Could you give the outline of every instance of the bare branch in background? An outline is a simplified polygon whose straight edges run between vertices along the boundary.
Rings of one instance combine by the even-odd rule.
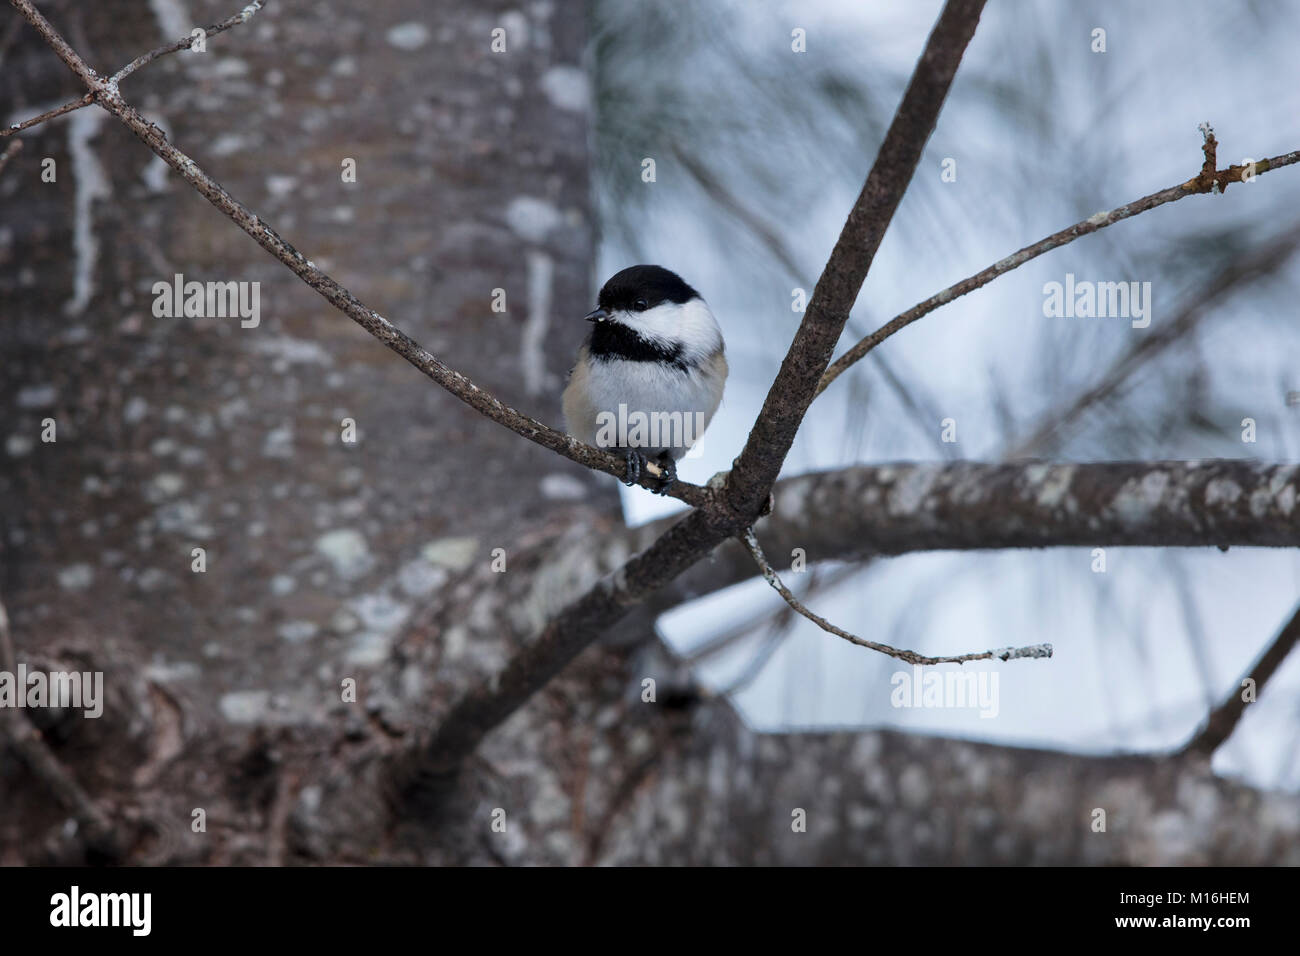
[[[1164,189],[1109,211],[1100,212],[1018,251],[987,268],[945,289],[890,320],[874,332],[854,345],[827,369],[817,387],[818,396],[848,368],[897,332],[947,303],[987,284],[998,277],[1045,253],[1120,221],[1169,203],[1200,193],[1221,193],[1229,184],[1246,181],[1247,177],[1300,162],[1300,149],[1248,165],[1235,165],[1221,171],[1205,170],[1187,182]],[[1207,164],[1212,162],[1214,140],[1211,133],[1205,146]]]
[[[22,147],[22,142],[16,139],[0,156],[0,173],[2,173],[6,166],[17,153],[21,151]]]
[[[190,47],[196,38],[191,34],[136,57],[108,79],[108,86],[115,88],[124,79],[145,65],[162,56]],[[85,95],[23,121],[0,130],[0,138],[9,137],[38,124],[89,105],[95,101],[94,91]],[[254,0],[236,14],[222,21],[203,28],[204,39],[222,33],[234,26],[244,23],[265,5],[263,0]],[[14,27],[23,21],[14,21]]]
[[[94,95],[89,93],[83,96],[17,124],[0,129],[0,138],[7,137],[39,124],[48,120],[89,105],[94,102]]]
[[[122,80],[150,62],[164,55],[179,51],[190,47],[196,38],[192,34],[171,42],[138,57],[109,78],[108,83],[113,89]],[[17,124],[0,129],[0,138],[12,135],[51,119],[95,103],[95,95],[92,91],[79,98]],[[205,39],[245,22],[264,6],[264,0],[254,0],[239,13],[203,29]],[[19,19],[14,25],[22,23]]]
[[[121,837],[111,820],[52,751],[38,728],[29,721],[22,709],[0,707],[0,742],[6,742],[31,774],[39,780],[76,822],[81,831],[81,837],[86,847],[111,859],[118,859],[124,850]],[[6,609],[0,600],[0,670],[14,675],[18,669]]]
[[[1047,658],[1052,656],[1052,644],[1040,644],[1017,648],[1010,647],[954,656],[930,657],[861,638],[836,626],[804,606],[781,580],[764,555],[752,529],[745,529],[743,540],[764,578],[782,597],[791,609],[816,624],[823,630],[856,645],[917,665],[931,665],[996,659],[1004,661],[1023,658]]]
[[[10,631],[8,616],[3,601],[0,601],[0,671],[14,672],[16,668],[16,656]]]
[[[763,671],[772,657],[793,632],[790,626],[794,616],[793,608],[786,606],[772,619],[764,632],[760,645],[751,655],[744,667],[724,686],[718,689],[717,696],[733,697],[749,687]]]
[[[159,57],[191,47],[195,39],[191,34],[159,47],[137,58],[110,77],[109,83],[115,86],[128,76]],[[241,12],[203,29],[205,39],[230,29],[247,21],[264,6],[264,0],[252,0]]]
[[[1300,225],[1297,225],[1249,254],[1237,259],[1221,270],[1207,283],[1196,290],[1171,319],[1142,337],[1103,374],[1098,382],[1059,410],[1046,415],[1029,436],[1015,444],[1005,455],[1006,459],[1025,458],[1044,453],[1048,443],[1080,418],[1090,407],[1111,397],[1125,384],[1136,370],[1185,338],[1208,314],[1211,305],[1246,283],[1272,273],[1300,248]]]
[[[1029,437],[1012,445],[1011,450],[1002,456],[1003,460],[1024,459],[1042,452],[1048,441],[1078,419],[1090,408],[1114,395],[1137,370],[1186,338],[1209,314],[1211,305],[1247,283],[1272,273],[1292,256],[1300,245],[1300,225],[1262,244],[1259,248],[1234,260],[1191,294],[1185,303],[1168,322],[1141,338],[1102,375],[1099,382],[1081,393],[1063,409],[1050,411],[1041,418]],[[906,404],[912,399],[902,382],[890,383]],[[893,373],[890,367],[882,364],[881,369],[887,380]],[[722,636],[728,644],[736,637],[730,631]],[[879,360],[880,352],[872,352],[872,357]],[[853,570],[860,571],[864,565],[860,564]]]
[[[1256,698],[1300,639],[1300,606],[1262,654],[1233,689],[1221,705],[1211,712],[1206,722],[1183,749],[1183,753],[1210,756],[1229,738],[1243,715],[1246,707],[1242,685],[1247,678],[1253,679]]]
[[[763,630],[780,642],[788,635],[787,628],[794,616],[792,609],[783,604],[774,611],[765,609],[751,615],[740,617],[724,630],[680,656],[687,665],[694,668],[702,663],[723,653],[745,639]],[[804,595],[805,599],[830,590],[860,570],[860,566],[844,565],[833,569],[819,566],[808,570],[808,581]],[[718,695],[725,695],[741,688],[733,685],[718,691]]]

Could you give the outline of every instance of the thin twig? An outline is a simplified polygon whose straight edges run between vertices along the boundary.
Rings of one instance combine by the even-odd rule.
[[[21,140],[15,140],[0,156],[0,174],[9,162],[17,153],[21,151],[23,145]]]
[[[0,138],[10,136],[43,122],[72,111],[91,105],[94,101],[94,93],[88,93],[83,96],[17,124],[8,127],[0,128]]]
[[[750,657],[740,672],[715,693],[720,697],[735,697],[750,686],[766,668],[768,663],[792,632],[789,626],[794,614],[793,609],[788,606],[783,606],[778,614],[774,615],[757,650]]]
[[[1183,749],[1181,753],[1211,756],[1231,735],[1244,713],[1247,701],[1243,697],[1241,682],[1248,678],[1254,681],[1255,699],[1300,639],[1300,605],[1263,653],[1252,665],[1219,707],[1212,711],[1202,727]]]
[[[628,770],[615,788],[603,812],[588,836],[583,866],[595,866],[605,846],[608,835],[617,817],[627,809],[651,777],[656,767],[666,759],[675,742],[671,734],[661,731],[654,740],[648,753]]]
[[[0,599],[0,671],[12,673],[16,671],[16,659],[15,652],[11,637],[9,621],[4,603]]]
[[[285,865],[288,854],[288,832],[289,822],[299,788],[299,773],[291,770],[281,770],[276,781],[275,793],[267,818],[267,850],[265,866],[272,867],[281,867]]]
[[[112,76],[106,83],[115,88],[120,81],[159,57],[187,48],[195,39],[192,34],[155,49],[136,58]],[[69,112],[91,105],[95,100],[95,94],[91,92],[79,98],[15,125],[0,129],[0,138],[9,136]],[[259,10],[263,8],[265,0],[255,0],[240,12],[220,22],[204,28],[205,38],[223,32],[248,20]]]
[[[159,57],[185,49],[191,46],[195,39],[192,34],[157,48],[136,58],[111,77],[109,83],[115,86],[125,78]],[[237,14],[203,29],[205,39],[230,29],[247,21],[264,6],[264,0],[253,0]]]
[[[1047,643],[1015,648],[1009,647],[955,656],[930,657],[858,637],[838,627],[804,606],[781,580],[764,555],[752,528],[744,531],[743,541],[765,579],[781,596],[793,610],[816,624],[822,629],[851,643],[915,665],[930,665],[995,659],[1004,661],[1023,658],[1050,658],[1053,652],[1052,644]]]
[[[1205,144],[1208,168],[1187,182],[1164,189],[1109,211],[1100,212],[1018,251],[983,270],[943,290],[894,318],[857,343],[830,365],[817,386],[816,394],[820,395],[841,374],[892,335],[943,305],[983,286],[1000,276],[1047,252],[1127,218],[1198,193],[1221,193],[1230,183],[1241,182],[1251,172],[1257,175],[1300,162],[1300,149],[1251,164],[1237,165],[1215,172],[1210,164],[1215,142],[1211,133]]]
[[[784,605],[775,613],[765,608],[751,615],[739,617],[728,625],[727,629],[710,638],[680,657],[683,663],[694,668],[726,651],[766,626],[770,628],[782,627],[789,623],[792,613],[788,607]],[[861,565],[843,565],[833,568],[817,565],[808,570],[809,582],[805,597],[832,589],[856,572]]]

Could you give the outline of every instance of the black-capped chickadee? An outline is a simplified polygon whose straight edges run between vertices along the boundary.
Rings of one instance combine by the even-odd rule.
[[[676,463],[700,437],[720,404],[728,371],[723,340],[717,321],[699,294],[672,271],[655,265],[637,265],[618,272],[600,290],[597,308],[585,317],[595,323],[579,354],[562,397],[567,434],[586,443],[624,454],[627,463],[626,484],[636,484],[647,460],[655,459],[663,474],[656,492],[663,494],[676,478]]]

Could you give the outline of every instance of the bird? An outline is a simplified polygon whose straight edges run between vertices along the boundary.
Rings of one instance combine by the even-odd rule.
[[[608,279],[599,292],[596,308],[584,317],[594,324],[580,349],[562,395],[566,434],[583,442],[621,454],[626,461],[625,484],[635,485],[652,459],[661,471],[654,492],[664,495],[676,480],[676,464],[702,435],[721,403],[728,371],[723,337],[718,322],[700,294],[677,274],[662,266],[642,264],[625,268]]]

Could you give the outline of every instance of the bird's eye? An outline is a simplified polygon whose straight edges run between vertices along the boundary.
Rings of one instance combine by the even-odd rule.
[[[634,302],[634,308],[638,311],[646,311],[648,308],[648,303],[644,298],[638,299]]]

